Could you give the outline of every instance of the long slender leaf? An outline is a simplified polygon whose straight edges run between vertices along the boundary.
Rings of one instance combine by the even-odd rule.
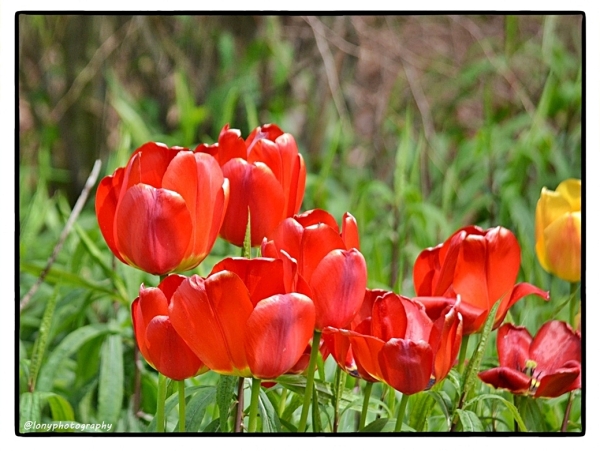
[[[120,335],[114,334],[108,336],[103,345],[101,352],[101,362],[99,376],[98,399],[98,414],[99,420],[113,425],[118,421],[122,405],[124,388],[123,387],[124,376],[123,369],[123,358],[122,339]]]
[[[37,377],[41,366],[41,363],[47,348],[48,340],[55,308],[58,296],[58,286],[56,286],[52,295],[48,301],[46,306],[39,330],[39,334],[37,339],[34,344],[31,358],[29,379],[28,383],[30,391],[34,391]]]

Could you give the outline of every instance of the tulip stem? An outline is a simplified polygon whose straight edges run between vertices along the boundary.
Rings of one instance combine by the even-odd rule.
[[[314,376],[316,360],[318,356],[321,335],[321,331],[315,330],[314,332],[309,363],[307,370],[307,378],[304,396],[304,400],[300,420],[297,431],[301,433],[305,431],[309,408],[313,392]]]
[[[577,298],[576,294],[578,287],[578,283],[571,283],[570,286],[570,324],[575,331],[577,329],[576,316],[578,312],[578,308],[579,302]]]
[[[244,404],[244,385],[245,381],[243,376],[238,378],[238,383],[236,411],[234,428],[234,432],[239,433],[242,429],[243,418]]]
[[[574,397],[574,393],[572,390],[569,394],[569,397],[566,405],[565,412],[565,413],[561,427],[561,432],[567,432],[568,428],[569,419],[571,410],[572,404]]]
[[[248,432],[256,432],[258,412],[258,404],[261,382],[259,379],[254,378],[252,379],[251,400],[249,414]]]
[[[388,398],[388,405],[390,412],[390,416],[392,416],[395,409],[395,405],[396,397],[395,389],[389,386],[386,386]]]
[[[179,409],[179,432],[185,432],[186,407],[185,394],[185,380],[180,380],[182,381],[178,381]]]
[[[359,427],[359,431],[364,428],[368,411],[369,402],[373,385],[373,382],[367,381],[365,387],[363,395],[363,402],[360,420]]]
[[[464,335],[462,338],[461,346],[460,348],[458,360],[458,366],[457,370],[460,376],[462,374],[465,362],[467,349],[468,349],[468,344],[470,335]]]
[[[398,411],[395,428],[394,427],[394,432],[399,432],[401,431],[404,418],[406,409],[408,402],[409,395],[405,394],[402,394],[402,396]]]
[[[280,418],[283,416],[285,409],[287,394],[287,390],[284,386],[281,391],[281,393],[279,403],[278,414]]]
[[[157,432],[165,432],[165,403],[167,387],[167,378],[162,374],[158,372],[158,386],[157,401],[156,420],[156,424]]]

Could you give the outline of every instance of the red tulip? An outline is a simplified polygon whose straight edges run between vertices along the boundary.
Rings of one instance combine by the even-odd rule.
[[[243,246],[249,210],[251,219],[251,245],[256,246],[277,227],[280,221],[297,213],[301,205],[304,194],[306,175],[306,171],[303,159],[299,153],[294,138],[288,133],[283,133],[274,123],[257,127],[244,142],[239,130],[231,129],[226,125],[222,130],[217,144],[212,146],[199,145],[195,151],[210,153],[218,160],[225,176],[231,181],[231,194],[230,201],[220,233],[224,239],[238,246]]]
[[[223,220],[229,197],[229,187],[216,160],[208,155],[199,153],[195,154],[183,148],[169,148],[162,144],[150,142],[137,149],[130,159],[126,167],[117,169],[113,175],[105,177],[99,184],[96,197],[96,213],[101,231],[111,251],[123,262],[152,274],[162,275],[175,271],[184,271],[195,267],[208,255],[216,239]]]
[[[338,329],[329,327],[324,330],[324,335],[333,335],[336,340],[342,337],[346,337],[356,364],[358,375],[370,381],[377,380],[385,382],[397,390],[408,395],[423,391],[446,376],[452,367],[458,354],[462,337],[462,319],[455,306],[450,308],[434,322],[428,317],[422,304],[391,292],[387,292],[374,300],[371,318],[364,319],[354,330]],[[332,352],[337,361],[343,368],[346,362],[338,360],[343,355],[336,355],[337,350]]]
[[[198,357],[211,369],[218,373],[263,379],[273,379],[285,373],[297,364],[312,336],[314,325],[314,307],[310,298],[298,293],[286,293],[283,277],[283,265],[281,260],[259,258],[251,260],[241,259],[227,259],[217,265],[207,279],[195,275],[185,280],[174,293],[169,309],[173,326]]]
[[[580,333],[574,331],[569,325],[561,321],[553,320],[544,324],[533,339],[525,328],[506,323],[498,329],[497,348],[500,366],[479,373],[479,377],[482,381],[500,389],[505,389],[515,394],[537,397],[557,397],[563,394],[581,387],[581,340]]]
[[[322,330],[325,326],[346,327],[360,309],[366,289],[367,271],[364,258],[358,249],[359,244],[358,231],[355,219],[348,212],[344,215],[341,234],[333,217],[324,210],[313,210],[282,221],[274,232],[262,244],[262,256],[282,259],[287,267],[292,266],[297,269],[297,290],[309,296],[314,302],[316,314],[315,330]]]
[[[142,285],[140,289],[139,297],[135,299],[132,305],[132,315],[135,337],[140,351],[148,363],[158,371],[168,377],[175,380],[182,380],[209,370],[192,351],[174,329],[169,316],[168,307],[173,293],[185,278],[177,275],[170,275],[161,282],[157,288],[146,288]]]
[[[484,324],[490,310],[498,300],[502,300],[495,319],[494,330],[501,324],[509,308],[524,296],[533,294],[548,300],[550,294],[528,283],[515,284],[519,270],[521,258],[520,247],[513,233],[507,229],[499,226],[485,231],[477,226],[468,226],[457,231],[441,245],[422,251],[415,263],[413,277],[417,299],[423,303],[431,317],[436,317],[460,295],[461,303],[459,308],[464,320],[464,334],[468,335],[480,331]]]

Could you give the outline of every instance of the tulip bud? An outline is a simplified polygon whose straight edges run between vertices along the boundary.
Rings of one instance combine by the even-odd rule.
[[[571,282],[578,282],[581,278],[581,181],[577,179],[567,179],[559,184],[555,192],[542,187],[541,195],[536,208],[536,218],[535,233],[537,257],[542,267],[548,272],[555,275],[564,280]]]

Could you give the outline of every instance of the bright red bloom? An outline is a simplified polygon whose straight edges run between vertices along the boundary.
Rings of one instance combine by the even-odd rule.
[[[297,213],[301,205],[305,190],[306,172],[304,161],[298,150],[293,136],[288,133],[283,133],[277,125],[267,124],[256,128],[244,142],[239,131],[224,125],[219,137],[218,144],[207,146],[202,144],[197,147],[196,151],[209,153],[217,159],[225,176],[231,182],[231,197],[220,233],[223,238],[235,245],[242,247],[245,235],[249,209],[251,220],[251,245],[256,246],[277,227],[280,221]]]
[[[152,274],[161,275],[176,271],[184,271],[195,267],[208,255],[218,235],[229,199],[229,187],[216,160],[208,155],[189,151],[178,147],[169,148],[163,144],[150,142],[137,149],[131,157],[126,167],[117,169],[113,175],[103,178],[98,187],[95,202],[97,219],[102,233],[111,251],[123,262]]]
[[[508,323],[501,326],[498,331],[497,348],[500,366],[479,373],[479,377],[482,381],[500,389],[505,389],[515,394],[537,397],[557,397],[563,394],[581,387],[581,333],[574,331],[567,323],[553,319],[543,325],[533,339],[526,328],[512,325]]]
[[[365,259],[358,250],[359,242],[357,225],[353,216],[348,213],[344,214],[341,234],[334,218],[326,211],[315,209],[282,221],[274,232],[262,244],[262,256],[282,259],[287,267],[297,268],[297,289],[311,298],[314,302],[316,314],[315,330],[322,330],[325,326],[346,327],[361,307],[366,289],[367,271]]]
[[[453,366],[459,351],[462,337],[462,319],[455,306],[450,308],[434,322],[428,317],[422,304],[391,292],[387,292],[374,299],[371,316],[355,326],[354,330],[339,329],[327,327],[324,331],[325,336],[331,334],[338,343],[344,343],[344,336],[349,344],[349,349],[344,352],[343,345],[333,349],[332,354],[341,367],[349,370],[347,357],[351,351],[358,375],[367,380],[384,382],[400,392],[410,395],[424,390],[445,377]]]
[[[503,321],[509,308],[524,296],[533,294],[548,300],[550,294],[528,283],[515,284],[520,267],[521,257],[520,247],[515,236],[511,231],[500,226],[484,230],[476,226],[469,226],[459,230],[443,243],[433,248],[425,249],[416,259],[413,276],[417,297],[425,306],[430,317],[438,317],[440,312],[453,303],[459,294],[462,301],[459,308],[464,320],[464,335],[478,332],[483,326],[490,310],[498,300],[502,299],[493,327],[497,328]]]
[[[132,305],[132,316],[135,336],[140,352],[151,366],[164,375],[175,380],[183,380],[209,370],[192,351],[174,329],[169,316],[168,307],[173,293],[185,278],[178,275],[170,275],[163,280],[157,288],[146,288],[142,285],[139,293],[139,297],[135,299]]]
[[[252,259],[228,258],[216,265],[211,274],[206,279],[195,275],[185,280],[173,295],[169,310],[173,326],[198,357],[211,369],[218,373],[263,379],[273,379],[285,373],[298,363],[313,333],[315,313],[311,299],[299,293],[288,293],[285,287],[287,283],[284,279],[283,264],[280,260],[261,258]]]

